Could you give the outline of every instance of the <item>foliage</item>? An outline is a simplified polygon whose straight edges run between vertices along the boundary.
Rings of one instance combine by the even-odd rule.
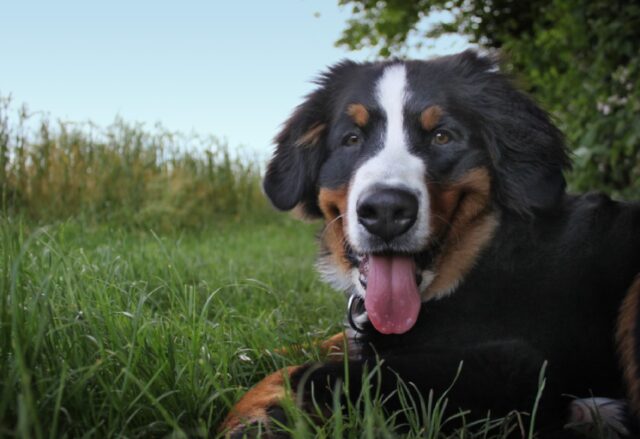
[[[9,98],[0,99],[0,211],[10,215],[22,215],[30,219],[43,222],[81,216],[87,221],[112,223],[150,228],[159,231],[201,227],[215,219],[239,216],[249,212],[269,214],[272,210],[262,195],[260,187],[260,168],[257,159],[232,154],[227,146],[213,137],[186,136],[163,129],[147,130],[141,125],[128,124],[120,120],[103,130],[91,124],[58,123],[55,127],[45,119],[36,122],[23,107],[15,120],[10,119],[11,109]]]
[[[499,49],[506,60],[505,68],[520,77],[523,84],[555,117],[575,155],[573,172],[568,176],[574,190],[600,189],[619,196],[640,198],[640,3],[621,0],[534,0],[525,2],[514,0],[420,0],[408,2],[400,0],[339,0],[340,5],[350,5],[353,15],[338,43],[353,49],[375,46],[381,56],[400,54],[416,39],[420,42],[451,32],[460,32],[482,48]],[[449,20],[423,31],[426,16],[448,11]]]

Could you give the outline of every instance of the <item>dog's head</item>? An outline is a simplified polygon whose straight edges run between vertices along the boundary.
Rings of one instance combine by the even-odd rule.
[[[318,79],[318,87],[292,115],[276,139],[277,148],[265,175],[264,190],[275,206],[283,210],[298,209],[308,217],[323,217],[327,225],[321,236],[323,247],[319,265],[326,278],[340,289],[363,296],[369,320],[382,333],[402,333],[413,327],[422,301],[443,296],[453,290],[472,265],[480,250],[491,238],[502,214],[529,216],[554,206],[564,192],[565,183],[562,172],[568,161],[562,137],[546,115],[528,97],[514,88],[492,60],[469,51],[457,55],[426,61],[363,63],[343,62],[332,67]]]

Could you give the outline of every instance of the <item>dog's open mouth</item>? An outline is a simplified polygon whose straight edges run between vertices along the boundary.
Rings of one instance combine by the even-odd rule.
[[[397,254],[390,254],[369,254],[361,257],[359,263],[360,282],[366,291],[365,300],[365,306],[369,320],[378,332],[385,334],[401,334],[410,330],[416,322],[421,306],[421,299],[419,287],[422,280],[422,276],[417,268],[415,255]]]

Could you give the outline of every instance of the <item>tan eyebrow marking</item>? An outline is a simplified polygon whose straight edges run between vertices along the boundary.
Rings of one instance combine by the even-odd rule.
[[[300,147],[303,146],[314,146],[318,141],[322,133],[327,125],[319,123],[314,125],[304,134],[295,142],[295,145]]]
[[[347,113],[353,120],[358,126],[363,127],[368,123],[369,117],[369,113],[365,107],[361,104],[350,104],[347,108]]]
[[[420,116],[420,120],[421,124],[424,129],[429,131],[435,128],[442,117],[443,111],[439,106],[435,105],[425,109]]]

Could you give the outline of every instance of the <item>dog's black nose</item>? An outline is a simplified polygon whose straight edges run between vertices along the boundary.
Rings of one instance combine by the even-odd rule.
[[[359,200],[356,207],[359,222],[371,233],[380,237],[385,241],[389,241],[407,231],[416,221],[418,210],[418,200],[416,196],[410,192],[406,190],[394,188],[385,188],[366,193]]]

